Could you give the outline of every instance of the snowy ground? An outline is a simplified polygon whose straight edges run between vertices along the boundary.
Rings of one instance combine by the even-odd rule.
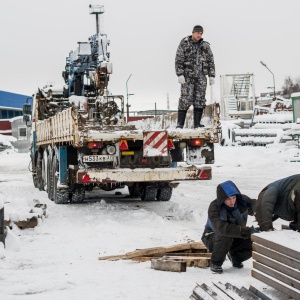
[[[156,271],[150,268],[150,262],[137,263],[130,260],[114,261],[99,261],[98,256],[120,254],[142,248],[173,245],[190,241],[199,241],[206,221],[208,204],[215,198],[215,191],[217,184],[229,179],[236,183],[242,193],[255,198],[263,187],[274,180],[288,176],[299,172],[299,163],[290,163],[286,152],[280,152],[279,148],[247,147],[222,147],[217,145],[215,151],[216,163],[213,167],[213,179],[209,181],[181,183],[174,191],[172,200],[166,203],[153,202],[147,203],[135,200],[128,200],[118,197],[110,198],[105,195],[89,194],[86,203],[74,205],[56,205],[48,199],[46,193],[39,191],[33,187],[31,175],[28,170],[29,154],[8,153],[0,153],[0,200],[16,205],[20,202],[30,202],[35,199],[47,204],[48,217],[33,229],[20,230],[14,227],[12,232],[19,236],[17,240],[4,250],[0,248],[0,299],[81,299],[188,299],[197,283],[228,282],[239,287],[252,285],[266,294],[271,298],[285,300],[287,297],[251,277],[252,260],[248,260],[242,270],[233,269],[228,260],[223,265],[224,273],[220,275],[212,274],[210,269],[190,268],[184,273],[179,273]],[[277,228],[286,221],[277,221]],[[253,218],[248,222],[251,226]]]

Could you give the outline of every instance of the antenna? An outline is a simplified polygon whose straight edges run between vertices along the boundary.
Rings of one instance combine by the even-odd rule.
[[[99,22],[98,20],[98,16],[99,14],[103,14],[104,12],[104,6],[102,5],[94,5],[90,4],[89,7],[90,14],[95,14],[96,16],[96,33],[99,34],[100,30]]]

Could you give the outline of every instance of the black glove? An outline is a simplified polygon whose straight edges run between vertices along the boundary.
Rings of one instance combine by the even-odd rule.
[[[261,232],[259,227],[250,226],[252,227],[250,227],[251,229],[251,234],[258,233],[260,233]]]
[[[260,231],[273,231],[274,229],[271,221],[267,222],[265,222],[260,225]]]
[[[292,230],[297,231],[297,223],[291,222],[289,224],[289,228]]]
[[[245,239],[249,239],[251,236],[251,228],[249,227],[241,227],[241,237]]]

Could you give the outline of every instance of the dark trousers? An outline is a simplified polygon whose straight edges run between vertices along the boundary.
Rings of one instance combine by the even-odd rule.
[[[222,265],[226,258],[227,253],[230,252],[233,261],[238,262],[242,262],[249,259],[252,255],[252,243],[251,239],[235,238],[227,237],[219,235],[214,233],[208,234],[204,232],[202,237],[202,241],[208,249],[212,254],[211,259],[211,263],[220,266]]]

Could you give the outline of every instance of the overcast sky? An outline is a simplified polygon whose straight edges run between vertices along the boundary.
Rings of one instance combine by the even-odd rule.
[[[126,94],[126,80],[132,74],[128,84],[129,93],[135,94],[128,99],[134,110],[138,110],[154,108],[155,101],[158,109],[167,109],[167,94],[169,94],[171,108],[176,110],[181,87],[177,82],[174,65],[175,55],[180,40],[191,33],[193,26],[197,24],[204,26],[204,39],[210,43],[215,58],[216,70],[216,78],[215,93],[218,98],[220,87],[220,75],[236,73],[255,73],[256,96],[273,86],[273,75],[259,63],[263,60],[275,76],[276,90],[281,89],[285,77],[290,75],[294,78],[300,77],[300,27],[299,23],[300,13],[300,0],[213,0],[208,1],[195,0],[177,1],[97,0],[10,0],[1,2],[0,17],[0,38],[1,42],[0,53],[0,90],[30,95],[40,86],[50,82],[63,85],[61,74],[65,65],[65,59],[70,50],[75,50],[78,41],[84,42],[96,31],[95,16],[89,14],[89,3],[105,5],[105,13],[101,17],[101,31],[107,34],[111,42],[110,50],[114,73],[110,79],[109,88],[113,94]]]

